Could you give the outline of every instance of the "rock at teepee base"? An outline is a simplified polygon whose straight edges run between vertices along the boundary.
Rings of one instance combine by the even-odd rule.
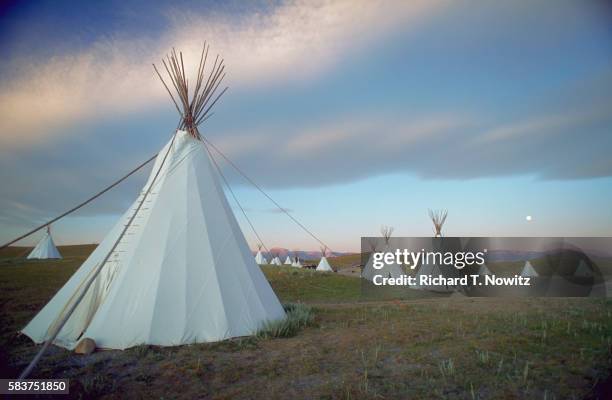
[[[76,347],[74,351],[77,355],[78,354],[88,355],[94,352],[96,348],[96,344],[94,340],[87,338],[83,338],[85,339],[80,340]]]

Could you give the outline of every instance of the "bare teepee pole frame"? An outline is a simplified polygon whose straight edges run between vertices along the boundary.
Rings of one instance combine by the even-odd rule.
[[[390,226],[383,225],[382,227],[381,225],[381,234],[385,242],[385,245],[388,245],[392,234],[394,230],[394,228]]]
[[[442,237],[442,229],[445,222],[448,214],[447,210],[432,210],[428,210],[429,216],[433,223],[434,227],[435,237]]]
[[[210,46],[205,43],[203,47],[197,72],[195,85],[190,93],[189,83],[186,77],[182,52],[177,53],[174,47],[162,62],[168,78],[175,90],[175,95],[155,65],[153,64],[154,69],[172,100],[181,117],[180,129],[186,131],[196,139],[201,140],[198,126],[211,116],[210,112],[212,108],[228,88],[226,87],[220,92],[215,95],[225,76],[225,69],[224,60],[217,55],[212,68],[209,73],[205,84],[204,82],[206,65]]]

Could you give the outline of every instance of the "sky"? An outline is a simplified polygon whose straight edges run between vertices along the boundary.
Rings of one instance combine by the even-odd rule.
[[[396,236],[432,235],[427,209],[448,209],[446,236],[612,236],[612,8],[605,1],[518,1],[514,2],[422,1],[363,1],[264,1],[260,2],[142,1],[72,2],[60,1],[3,2],[0,8],[0,199],[0,242],[5,242],[91,196],[157,152],[169,139],[179,117],[152,67],[174,47],[182,51],[188,64],[194,65],[205,40],[228,66],[224,84],[230,87],[200,131],[289,212],[336,251],[358,251],[361,237],[377,235],[382,224],[394,226]],[[149,171],[145,169],[90,205],[54,225],[54,238],[59,244],[98,243],[139,192]],[[235,193],[267,246],[312,250],[320,245],[219,159]],[[235,214],[253,248],[257,242],[240,212]],[[37,234],[19,243],[31,246],[41,235]]]

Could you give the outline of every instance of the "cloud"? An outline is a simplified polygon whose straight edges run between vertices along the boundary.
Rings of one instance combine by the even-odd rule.
[[[249,174],[268,187],[318,186],[352,181],[380,174],[405,172],[429,179],[468,179],[498,176],[528,175],[544,179],[581,179],[612,175],[612,166],[608,152],[612,142],[609,132],[612,121],[608,111],[610,102],[599,99],[593,103],[584,98],[581,106],[541,106],[543,111],[518,116],[508,121],[491,121],[491,116],[462,113],[435,113],[417,116],[401,116],[391,113],[366,111],[355,114],[339,115],[334,118],[293,129],[290,136],[285,136],[285,129],[266,126],[254,128],[246,135],[235,132],[225,132],[212,141],[240,166],[248,166]],[[243,142],[249,142],[249,151],[244,151]]]
[[[226,83],[243,87],[277,84],[289,81],[299,82],[316,77],[349,53],[364,48],[374,40],[394,30],[414,23],[425,15],[439,8],[442,2],[418,1],[393,3],[382,1],[347,1],[298,1],[284,3],[265,13],[253,13],[245,16],[233,17],[221,14],[195,15],[178,10],[168,10],[169,28],[154,40],[145,38],[129,39],[101,38],[87,48],[76,53],[59,56],[33,63],[29,60],[12,60],[19,74],[0,83],[0,144],[4,147],[20,147],[45,140],[48,135],[62,134],[62,128],[74,122],[109,115],[122,116],[168,99],[166,94],[154,75],[150,63],[158,62],[173,46],[184,51],[186,59],[197,60],[204,39],[213,45],[212,50],[220,52],[228,64],[230,74]]]
[[[494,128],[475,138],[475,141],[482,144],[509,141],[514,141],[529,138],[540,137],[544,135],[549,135],[560,134],[573,127],[579,128],[583,125],[600,120],[608,120],[610,112],[608,107],[603,108],[601,106],[579,111],[572,111],[568,113],[537,116],[526,120],[508,124]]]
[[[113,43],[98,42],[91,48],[79,54],[55,58],[38,65],[26,65],[22,67],[21,76],[9,82],[2,82],[0,89],[0,144],[13,147],[24,146],[42,139],[52,133],[57,134],[62,126],[98,115],[113,113],[120,116],[142,106],[148,102],[161,97],[159,91],[154,88],[150,73],[146,73],[140,63],[142,52],[132,51],[138,46],[134,43],[120,44],[115,49]]]
[[[461,142],[471,130],[476,121],[469,116],[444,113],[405,118],[379,112],[338,116],[334,119],[295,129],[287,140],[280,140],[284,135],[284,129],[265,126],[253,129],[248,135],[235,132],[224,132],[218,139],[212,138],[213,143],[239,166],[248,166],[249,175],[257,177],[257,181],[268,187],[314,186],[351,181],[390,171],[413,168],[441,156],[440,143]],[[243,151],[242,141],[248,141],[253,137],[257,138],[248,152]],[[213,150],[214,158],[222,158]],[[222,167],[231,168],[221,160]],[[274,148],[273,152],[263,153],[270,148]],[[241,178],[236,183],[243,183]]]
[[[284,154],[293,157],[309,152],[318,155],[322,153],[337,152],[350,147],[354,147],[358,144],[369,151],[392,151],[398,147],[409,146],[424,141],[430,141],[442,133],[465,125],[469,122],[466,117],[457,115],[439,114],[402,119],[392,115],[371,114],[340,117],[339,120],[316,126],[297,133],[285,144]]]

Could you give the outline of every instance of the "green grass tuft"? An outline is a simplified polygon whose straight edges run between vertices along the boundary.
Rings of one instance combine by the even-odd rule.
[[[283,305],[287,315],[286,319],[267,322],[255,335],[259,338],[283,338],[295,336],[300,329],[312,325],[314,322],[314,314],[311,306],[299,303],[291,303]]]

